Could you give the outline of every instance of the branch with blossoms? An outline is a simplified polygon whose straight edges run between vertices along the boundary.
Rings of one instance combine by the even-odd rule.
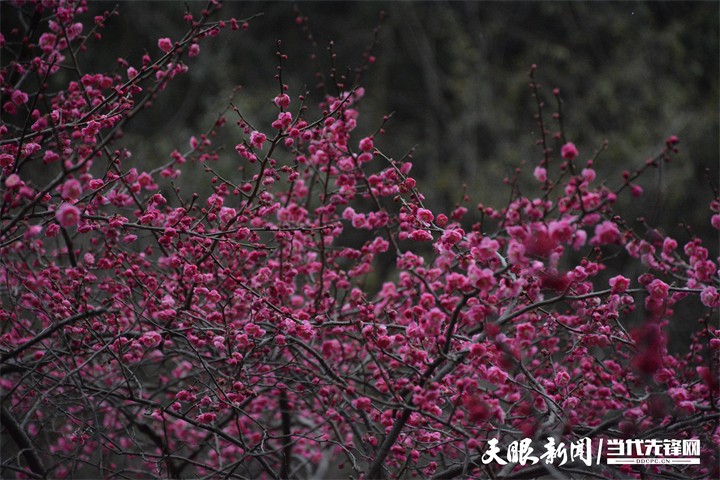
[[[680,154],[678,137],[668,137],[657,156],[624,174],[614,190],[594,169],[604,146],[582,165],[583,146],[570,142],[559,89],[552,90],[558,111],[549,116],[533,66],[529,84],[536,103],[542,151],[527,195],[511,180],[512,199],[500,209],[479,204],[481,219],[475,222],[462,205],[447,213],[431,211],[413,174],[410,154],[398,159],[378,148],[389,115],[371,137],[356,134],[365,90],[332,71],[329,75],[339,92],[322,97],[315,112],[307,92],[299,96],[282,80],[287,58],[278,42],[277,96],[267,101],[276,118],[269,125],[251,124],[232,99],[206,133],[190,139],[188,151],[172,150],[166,162],[154,168],[132,160],[118,133],[191,66],[205,38],[240,29],[247,20],[214,20],[222,5],[211,1],[198,18],[186,12],[187,32],[178,42],[162,36],[137,67],[123,61],[125,75],[82,72],[83,56],[99,46],[100,33],[115,11],[95,18],[92,33],[83,35],[86,3],[27,2],[16,7],[36,21],[26,32],[28,43],[2,36],[2,51],[15,54],[1,69],[3,124],[0,128],[0,279],[0,375],[4,474],[43,478],[128,476],[159,477],[303,478],[518,477],[545,474],[574,478],[661,477],[705,478],[717,475],[719,329],[712,321],[720,306],[717,256],[698,238],[681,239],[652,229],[641,236],[618,204],[623,195],[641,195],[645,173]],[[489,451],[507,459],[518,445],[537,449],[547,442],[590,445],[627,438],[700,441],[699,464],[618,466],[574,460],[561,464],[487,461]],[[683,351],[670,346],[668,328],[689,312],[700,319]],[[175,180],[199,171],[209,173],[210,196],[179,189]],[[217,131],[234,126],[242,137],[232,150],[214,144]],[[714,193],[708,218],[720,230],[720,201]],[[619,272],[613,259],[621,258],[629,268]],[[218,165],[238,165],[236,173]]]

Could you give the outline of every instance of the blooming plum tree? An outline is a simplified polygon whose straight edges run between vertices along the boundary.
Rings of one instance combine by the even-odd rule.
[[[0,245],[0,371],[3,474],[26,478],[134,477],[289,478],[350,476],[354,478],[589,476],[600,478],[699,478],[718,477],[719,407],[718,261],[697,237],[682,240],[656,232],[646,237],[633,230],[617,206],[619,196],[637,192],[637,178],[677,154],[679,139],[670,136],[656,157],[627,173],[616,188],[595,178],[594,159],[580,162],[582,148],[550,132],[532,68],[530,87],[537,101],[543,158],[534,169],[535,195],[522,194],[516,182],[510,180],[511,200],[502,208],[479,206],[480,221],[472,223],[464,206],[448,214],[431,211],[411,174],[411,157],[392,158],[376,148],[376,137],[355,134],[363,88],[344,86],[323,100],[316,118],[281,80],[283,55],[279,52],[279,93],[267,103],[278,114],[271,126],[252,125],[232,106],[207,134],[192,138],[187,151],[173,150],[165,164],[153,167],[132,159],[122,144],[122,129],[177,76],[189,70],[186,58],[201,54],[201,41],[226,29],[237,30],[253,19],[211,20],[221,7],[213,0],[198,16],[186,13],[187,32],[181,39],[160,38],[136,66],[121,59],[122,72],[84,73],[80,57],[98,51],[103,29],[115,10],[88,20],[84,1],[17,2],[22,14],[34,19],[25,31],[2,32],[2,87]],[[698,465],[611,465],[604,461],[532,462],[530,452],[540,446],[585,442],[588,453],[616,439],[699,440]],[[207,198],[174,187],[174,180],[194,168],[207,172],[213,191]],[[215,147],[214,132],[233,124],[244,137],[229,154]],[[683,352],[669,349],[668,325],[685,322],[693,339]],[[379,261],[395,268],[377,289],[368,280]],[[612,258],[624,257],[640,275],[612,270]],[[720,200],[711,198],[709,221],[720,229]],[[220,161],[239,165],[233,177],[217,172]],[[700,312],[697,327],[682,311]]]

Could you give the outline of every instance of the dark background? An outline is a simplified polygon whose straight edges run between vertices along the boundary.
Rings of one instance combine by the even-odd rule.
[[[536,108],[528,86],[528,72],[534,63],[548,104],[546,119],[555,109],[552,88],[562,90],[567,138],[578,146],[581,160],[591,158],[607,139],[608,147],[596,163],[599,180],[614,188],[622,184],[622,170],[640,168],[646,159],[659,153],[669,135],[680,137],[680,154],[672,162],[646,172],[639,182],[646,194],[639,198],[621,194],[619,208],[638,234],[645,235],[648,228],[664,230],[682,245],[694,235],[703,237],[714,259],[718,255],[718,234],[709,226],[709,207],[719,177],[719,2],[394,2],[228,2],[220,13],[223,18],[246,18],[262,12],[247,31],[229,32],[202,44],[202,55],[191,62],[190,74],[173,84],[127,136],[138,161],[166,158],[171,149],[187,145],[188,137],[210,127],[236,84],[243,87],[234,101],[255,126],[267,130],[277,110],[269,103],[278,91],[275,75],[277,39],[288,57],[282,76],[293,99],[307,91],[313,105],[327,92],[336,93],[328,77],[331,66],[328,44],[332,40],[338,74],[347,70],[351,84],[373,39],[382,11],[385,15],[373,53],[377,59],[360,78],[367,94],[359,106],[361,114],[356,140],[376,131],[385,115],[394,114],[376,143],[390,157],[399,158],[415,147],[413,174],[433,211],[450,213],[465,191],[470,195],[468,225],[477,218],[476,206],[479,202],[500,208],[508,202],[509,190],[502,180],[524,163],[521,187],[527,195],[539,194],[531,173],[542,157],[534,115]],[[185,28],[180,19],[186,7],[180,2],[120,4],[121,15],[105,39],[132,61],[138,61],[145,44],[154,49],[158,36],[180,37]],[[684,349],[702,311],[701,305],[683,302],[681,320],[669,326],[672,349]],[[620,272],[635,280],[644,269],[620,255],[607,260],[608,272]],[[241,137],[232,126],[225,130],[229,153],[218,167],[231,178],[237,167],[232,147]],[[381,264],[369,282],[379,286],[389,273]],[[298,8],[305,21],[297,25]],[[187,176],[195,182],[203,176]]]
[[[523,162],[527,178],[543,155],[535,143],[539,131],[533,119],[535,108],[528,86],[529,65],[538,64],[537,76],[549,102],[546,117],[555,109],[551,88],[561,88],[567,138],[578,146],[581,159],[591,158],[606,139],[609,146],[597,162],[598,176],[614,188],[621,183],[621,170],[640,167],[645,159],[658,153],[666,138],[673,133],[681,138],[681,155],[676,161],[643,177],[641,184],[646,193],[642,199],[630,202],[632,217],[643,214],[652,226],[672,230],[679,221],[701,226],[700,235],[707,236],[707,206],[713,195],[706,176],[718,184],[719,129],[719,3],[713,2],[356,2],[226,2],[218,17],[243,19],[258,14],[247,31],[227,32],[201,43],[202,55],[189,59],[190,72],[174,80],[149,110],[136,118],[125,130],[125,143],[142,166],[164,162],[172,150],[186,148],[189,137],[207,131],[237,85],[243,86],[233,100],[255,127],[268,132],[275,112],[269,100],[277,94],[275,50],[278,39],[288,57],[282,76],[293,98],[308,91],[310,106],[323,98],[324,92],[337,93],[328,77],[330,67],[328,44],[333,40],[337,72],[350,72],[349,84],[353,83],[383,11],[385,15],[373,53],[377,59],[363,74],[360,82],[366,91],[357,139],[378,129],[384,115],[394,113],[377,145],[389,156],[400,157],[416,146],[414,174],[433,209],[448,211],[459,201],[465,184],[472,199],[471,212],[478,201],[501,208],[509,196],[501,181]],[[101,40],[90,40],[87,54],[80,56],[83,71],[115,71],[119,56],[138,67],[143,53],[158,57],[157,38],[179,39],[188,28],[182,17],[188,8],[198,17],[206,2],[90,1],[91,15],[117,7],[121,15],[110,18]],[[7,2],[1,2],[3,31],[6,35],[17,22],[16,10]],[[227,127],[221,142],[231,149],[241,136]],[[236,168],[230,159],[222,172],[231,175]],[[295,21],[299,11],[306,20],[300,25]],[[204,180],[193,187],[203,189]]]
[[[275,43],[279,39],[288,58],[282,75],[292,97],[309,91],[312,105],[324,95],[316,72],[324,74],[328,92],[335,93],[327,76],[330,68],[328,45],[333,40],[338,72],[353,71],[364,64],[363,54],[371,43],[382,10],[386,15],[373,53],[377,58],[360,80],[366,91],[357,138],[376,130],[384,115],[395,112],[378,144],[390,156],[399,157],[415,146],[415,174],[432,207],[446,212],[460,199],[461,185],[466,184],[473,201],[501,207],[507,200],[507,190],[501,187],[502,180],[524,161],[527,178],[543,154],[535,144],[538,130],[533,119],[535,108],[527,85],[530,64],[538,64],[537,76],[548,97],[548,118],[554,108],[551,88],[560,87],[564,104],[566,134],[578,147],[582,158],[590,158],[606,139],[609,147],[597,163],[599,174],[612,187],[621,184],[621,170],[639,167],[645,159],[658,153],[668,135],[680,136],[681,156],[661,170],[651,171],[640,182],[646,194],[632,205],[635,214],[645,216],[652,225],[673,230],[680,220],[694,225],[707,224],[707,206],[713,195],[704,172],[709,168],[712,182],[718,184],[718,57],[718,2],[310,2],[227,2],[220,16],[245,18],[261,12],[246,31],[226,32],[202,45],[202,55],[189,61],[192,70],[164,91],[153,108],[126,129],[134,153],[144,161],[164,160],[172,149],[186,146],[189,136],[208,129],[236,85],[244,87],[233,101],[256,126],[268,130],[274,110],[268,102],[277,93]],[[177,40],[184,31],[184,2],[120,2],[120,15],[108,23],[102,47],[137,64],[146,48],[155,57],[157,38],[165,35]],[[295,12],[298,7],[308,22],[298,26]],[[203,3],[189,2],[189,8],[197,14]],[[93,8],[108,8],[115,4],[90,2]],[[310,42],[304,26],[309,26],[315,43]],[[101,64],[116,57],[90,59]]]

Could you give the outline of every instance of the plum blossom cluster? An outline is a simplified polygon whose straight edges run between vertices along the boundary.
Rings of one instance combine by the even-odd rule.
[[[597,180],[593,160],[580,162],[582,148],[560,140],[534,171],[538,196],[514,195],[505,207],[477,206],[483,220],[473,221],[466,207],[434,213],[417,187],[409,157],[396,160],[377,149],[378,139],[355,134],[364,90],[353,87],[322,99],[315,118],[283,87],[267,104],[278,114],[273,124],[250,126],[242,117],[236,122],[244,139],[232,149],[214,149],[212,134],[191,138],[188,151],[169,151],[167,163],[151,170],[130,158],[118,133],[151,98],[192,65],[183,59],[200,54],[202,38],[245,25],[246,20],[209,21],[220,7],[213,2],[198,18],[187,12],[188,33],[180,39],[160,38],[137,65],[125,64],[125,73],[81,74],[75,56],[99,46],[101,30],[114,12],[87,20],[85,3],[42,1],[22,4],[29,14],[42,13],[40,38],[0,37],[3,50],[28,46],[29,55],[2,65],[0,253],[0,394],[4,448],[3,473],[26,477],[167,477],[298,478],[349,475],[353,478],[504,477],[565,473],[605,478],[718,477],[720,331],[715,321],[720,305],[717,256],[696,237],[640,236],[615,206],[644,171],[677,154],[678,138],[670,137],[656,158],[627,173],[617,189]],[[503,458],[520,439],[555,439],[569,445],[632,438],[699,440],[700,465],[588,465],[570,462],[553,467],[482,462],[483,453],[492,445]],[[174,191],[170,182],[192,168],[203,168],[214,191],[204,199],[193,192]],[[686,323],[693,339],[682,352],[670,349],[669,326]],[[75,69],[80,77],[47,90],[61,68]],[[711,199],[708,222],[720,229],[720,199]],[[214,173],[220,160],[240,165],[233,177]],[[632,266],[619,273],[611,267],[618,256]],[[378,282],[376,273],[389,264],[392,272]],[[235,124],[222,120],[215,130]]]

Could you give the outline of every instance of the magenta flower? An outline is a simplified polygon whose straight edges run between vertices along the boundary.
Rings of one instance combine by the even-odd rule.
[[[196,418],[197,422],[203,424],[208,424],[213,423],[216,419],[216,414],[214,413],[208,412],[207,412],[199,414]]]
[[[591,240],[591,244],[598,245],[611,244],[619,240],[620,236],[619,230],[616,224],[609,220],[597,225],[595,229],[595,235]]]
[[[423,208],[419,208],[417,211],[417,217],[421,222],[425,223],[429,223],[433,221],[434,217],[434,216],[430,210]]]
[[[433,237],[430,233],[424,230],[414,230],[409,234],[409,238],[414,241],[432,241]]]
[[[655,299],[662,300],[667,298],[669,290],[669,285],[659,279],[655,279],[646,287],[649,292],[651,297]]]
[[[368,152],[372,151],[374,147],[374,143],[372,138],[370,137],[366,137],[362,139],[361,139],[359,143],[360,150],[364,152]]]
[[[70,179],[64,183],[61,190],[61,194],[62,198],[68,201],[74,201],[78,198],[82,191],[81,183],[76,179]]]
[[[578,151],[574,143],[568,142],[561,148],[561,157],[568,160],[572,160],[577,157]]]
[[[78,224],[80,219],[80,210],[75,206],[71,204],[67,203],[63,203],[58,209],[56,213],[55,217],[58,223],[64,228],[68,228],[74,226]]]
[[[11,189],[21,186],[23,182],[17,174],[10,174],[5,181],[5,184],[6,188]]]
[[[251,145],[257,148],[262,148],[263,145],[267,139],[266,135],[257,131],[253,131],[250,136],[250,141]]]
[[[169,53],[173,48],[173,44],[172,42],[169,38],[165,37],[164,38],[160,38],[158,41],[158,47],[165,53]]]
[[[18,106],[27,103],[29,98],[27,94],[28,93],[23,92],[19,90],[14,90],[11,96],[12,101]]]
[[[275,97],[273,101],[280,108],[287,108],[290,104],[291,99],[288,95],[283,93]]]
[[[547,181],[547,172],[545,168],[537,166],[534,170],[533,174],[536,180],[540,182],[544,182]]]
[[[626,291],[630,283],[629,279],[621,275],[617,275],[609,280],[609,285],[611,286],[613,293],[620,293]]]
[[[711,286],[706,286],[702,291],[700,296],[702,304],[710,308],[716,308],[720,306],[720,295],[715,287]]]

